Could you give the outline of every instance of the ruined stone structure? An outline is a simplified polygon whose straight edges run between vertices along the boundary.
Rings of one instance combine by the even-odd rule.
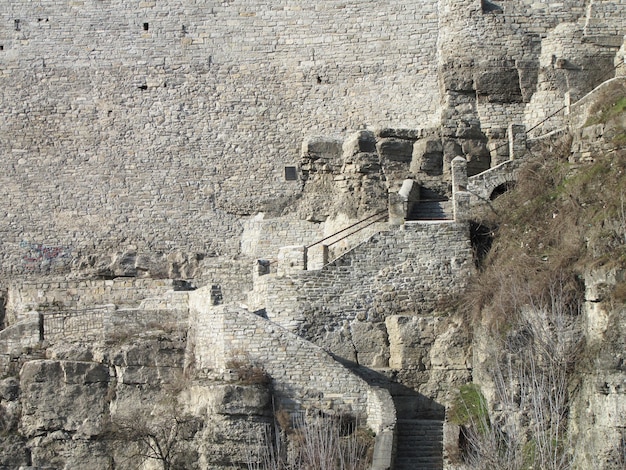
[[[459,439],[443,424],[450,390],[472,380],[472,358],[467,329],[445,311],[445,300],[461,292],[474,268],[468,221],[470,206],[489,200],[515,181],[517,168],[528,149],[568,125],[578,127],[587,92],[621,72],[626,28],[625,0],[548,2],[519,0],[345,1],[329,0],[308,4],[291,0],[196,2],[186,0],[124,2],[99,0],[28,2],[0,0],[0,131],[2,216],[0,220],[0,370],[3,378],[17,376],[24,363],[21,388],[30,393],[47,374],[71,388],[98,389],[84,425],[79,425],[80,414],[62,417],[62,410],[30,403],[18,447],[28,446],[29,455],[13,450],[6,454],[20,465],[71,467],[81,455],[93,454],[93,468],[108,468],[107,451],[94,443],[105,416],[139,399],[137,390],[176,382],[183,372],[194,379],[186,388],[186,407],[198,414],[209,411],[234,432],[225,441],[243,439],[237,416],[248,414],[252,430],[263,428],[269,413],[267,391],[232,392],[232,361],[240,355],[268,372],[276,401],[288,411],[319,409],[358,414],[377,433],[373,469],[444,468],[443,439]],[[120,334],[136,338],[157,327],[185,338],[162,347],[152,356],[125,347],[106,351]],[[231,468],[245,459],[225,443],[218,449],[201,448],[198,459],[208,468]],[[253,396],[245,413],[227,400],[230,393]],[[10,410],[18,395],[2,392],[0,405]],[[204,433],[203,442],[214,441],[217,425]],[[579,155],[590,151],[581,137]]]

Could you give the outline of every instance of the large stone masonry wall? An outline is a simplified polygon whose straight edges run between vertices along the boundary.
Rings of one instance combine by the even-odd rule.
[[[70,309],[80,310],[98,305],[110,304],[138,306],[143,299],[162,297],[169,291],[184,289],[184,285],[171,280],[162,280],[122,278],[111,280],[53,281],[38,281],[23,283],[13,283],[7,290],[6,323],[10,324],[22,319],[23,315],[32,310],[46,311]]]
[[[541,122],[565,106],[566,93],[575,100],[611,76],[613,59],[626,29],[623,0],[578,2],[574,1],[556,2],[452,0],[441,0],[440,5],[440,29],[439,42],[440,80],[443,102],[442,127],[444,138],[451,139],[444,148],[449,160],[462,152],[475,157],[469,159],[470,165],[487,168],[488,153],[482,148],[485,140],[501,139],[511,121],[525,123],[537,136],[563,126],[563,113],[553,117],[546,123]],[[480,50],[480,54],[466,54],[471,50]]]
[[[277,399],[277,406],[292,411],[303,409],[333,410],[353,413],[362,417],[368,417],[368,423],[377,432],[395,424],[395,414],[388,409],[390,403],[387,392],[371,387],[363,380],[341,365],[322,349],[275,324],[261,317],[232,306],[212,306],[205,288],[193,293],[190,298],[191,332],[190,343],[194,359],[193,366],[200,372],[211,372],[218,375],[230,372],[233,362],[261,366],[271,377],[273,390]]]
[[[368,366],[387,367],[389,358],[389,342],[384,321],[387,316],[399,314],[411,315],[432,314],[441,302],[463,289],[473,268],[472,253],[469,238],[469,230],[467,224],[407,222],[402,229],[379,233],[332,263],[317,271],[301,271],[282,276],[270,275],[258,278],[265,290],[265,308],[269,319],[313,341],[343,358]]]
[[[445,156],[471,154],[470,166],[488,167],[485,140],[524,118],[530,126],[550,111],[545,104],[559,102],[564,92],[561,81],[579,75],[577,88],[586,83],[590,72],[551,70],[538,80],[540,56],[547,61],[562,44],[582,49],[563,58],[580,68],[603,47],[602,63],[609,61],[613,38],[624,32],[624,0],[582,2],[443,0],[416,3],[408,0],[347,2],[330,0],[307,4],[293,0],[227,2],[209,1],[200,5],[190,0],[125,2],[118,0],[103,3],[97,0],[32,2],[1,0],[0,5],[0,143],[2,161],[0,196],[5,203],[0,225],[0,273],[37,275],[98,266],[98,257],[121,249],[157,255],[176,253],[185,260],[239,252],[240,218],[263,210],[276,213],[289,209],[302,188],[301,181],[286,181],[284,166],[298,166],[301,141],[308,135],[344,136],[356,128],[436,128],[443,121]],[[557,30],[564,23],[575,25],[591,42],[585,46],[574,32]],[[547,94],[532,99],[538,87]]]
[[[236,253],[241,229],[234,214],[241,215],[282,206],[299,191],[300,183],[284,179],[284,166],[296,164],[304,134],[338,134],[367,125],[412,127],[437,120],[436,66],[437,2],[416,3],[408,0],[352,2],[329,0],[306,5],[294,0],[198,3],[190,1],[146,2],[53,1],[39,4],[3,0],[0,6],[0,90],[2,103],[0,133],[3,167],[0,178],[0,192],[6,208],[0,224],[3,272],[27,272],[20,243],[60,247],[70,260],[116,248],[122,241],[140,252]],[[53,260],[61,272],[72,263],[58,256]]]

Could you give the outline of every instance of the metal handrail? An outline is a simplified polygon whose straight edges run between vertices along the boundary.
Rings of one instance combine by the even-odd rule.
[[[384,215],[380,215],[382,216],[377,219],[376,219],[364,226],[356,230],[345,235],[337,240],[336,240],[331,243],[327,246],[331,246],[356,233],[380,221],[384,218],[386,214]]]
[[[364,222],[373,218],[381,216],[383,214],[387,214],[388,210],[384,210],[367,217],[330,235],[305,247],[308,249],[329,239]],[[377,220],[362,227],[332,243],[331,245],[371,225],[379,220]]]

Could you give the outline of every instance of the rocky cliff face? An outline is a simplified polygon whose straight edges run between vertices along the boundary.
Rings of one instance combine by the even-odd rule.
[[[622,469],[626,460],[623,429],[624,403],[623,332],[625,252],[623,195],[626,170],[624,166],[624,101],[626,97],[623,79],[616,79],[604,84],[572,110],[570,131],[535,152],[541,157],[521,172],[516,189],[490,203],[491,215],[482,219],[496,234],[491,251],[470,293],[482,308],[475,317],[473,377],[483,396],[473,395],[474,404],[481,402],[485,408],[464,423],[475,430],[486,417],[499,435],[476,435],[469,431],[468,461],[475,465],[497,456],[489,451],[488,441],[510,461],[509,468],[523,468],[529,460],[537,462],[545,448],[551,450],[553,458],[549,467]]]
[[[269,392],[263,385],[244,385],[214,381],[207,384],[189,379],[183,372],[186,342],[184,334],[155,331],[136,337],[119,338],[107,344],[73,344],[47,348],[45,358],[25,362],[18,376],[4,378],[0,384],[0,414],[2,427],[0,468],[13,469],[23,467],[46,468],[135,468],[144,461],[159,465],[166,463],[174,468],[239,468],[249,457],[246,445],[253,435],[263,436],[270,412]]]

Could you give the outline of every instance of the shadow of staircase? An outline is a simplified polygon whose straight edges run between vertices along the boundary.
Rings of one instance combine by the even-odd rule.
[[[375,370],[354,364],[339,358],[335,358],[371,385],[386,388],[391,394],[396,410],[397,421],[396,425],[394,470],[443,470],[444,465],[443,450],[443,442],[445,411],[444,406],[406,386],[399,383],[390,378],[392,370]]]

